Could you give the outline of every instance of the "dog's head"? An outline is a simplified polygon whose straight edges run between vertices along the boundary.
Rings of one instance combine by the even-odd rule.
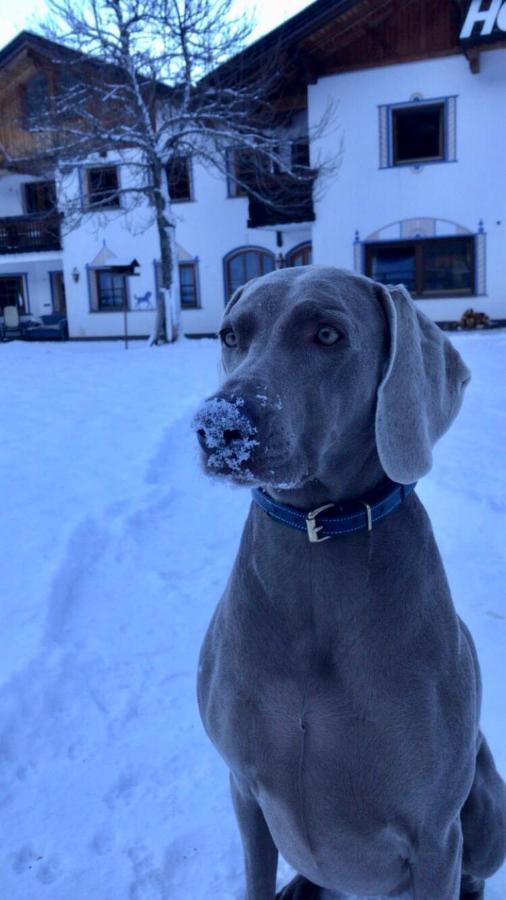
[[[344,472],[348,482],[356,475],[386,475],[394,481],[407,484],[425,474],[431,467],[432,447],[450,425],[461,405],[463,389],[471,377],[458,352],[435,324],[419,312],[403,287],[386,287],[367,278],[331,267],[311,266],[277,271],[251,281],[233,295],[226,308],[220,332],[225,379],[219,392],[204,403],[194,419],[207,471],[244,483],[257,484],[283,491],[298,490],[308,483],[335,484]]]

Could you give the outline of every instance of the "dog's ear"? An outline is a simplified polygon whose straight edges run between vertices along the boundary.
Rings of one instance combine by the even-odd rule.
[[[470,379],[470,373],[459,354],[440,328],[416,308],[415,304],[403,286],[376,286],[387,318],[390,343],[388,364],[378,390],[375,428],[377,449],[383,469],[391,480],[408,485],[428,472],[432,464],[432,447],[447,430],[460,409],[464,389]]]

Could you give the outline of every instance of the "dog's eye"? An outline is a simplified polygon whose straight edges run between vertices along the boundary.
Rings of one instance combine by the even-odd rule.
[[[238,343],[237,335],[230,329],[229,329],[220,333],[221,340],[227,347],[231,348],[235,348]]]
[[[326,346],[330,346],[340,340],[341,336],[340,332],[333,326],[329,325],[323,325],[318,330],[315,337],[316,342]]]

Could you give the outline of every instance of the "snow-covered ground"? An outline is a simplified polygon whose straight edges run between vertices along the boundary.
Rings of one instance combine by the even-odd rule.
[[[194,696],[198,648],[231,566],[249,500],[249,492],[208,481],[200,473],[189,419],[201,399],[213,390],[218,380],[217,343],[183,341],[174,347],[150,349],[138,343],[125,352],[120,344],[0,344],[0,381],[2,385],[1,500],[0,807],[0,898],[7,900],[238,900],[242,897],[242,856],[228,792],[227,771],[201,727]],[[418,488],[433,520],[458,609],[474,634],[481,660],[484,682],[483,726],[502,772],[506,775],[506,605],[504,601],[506,528],[505,472],[506,420],[505,401],[506,333],[458,334],[454,340],[474,374],[461,415],[438,449],[434,470]],[[506,869],[489,882],[489,900],[506,898]],[[280,864],[280,883],[289,876],[288,866]]]

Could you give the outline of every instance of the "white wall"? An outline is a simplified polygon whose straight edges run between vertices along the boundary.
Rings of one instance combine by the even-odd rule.
[[[155,317],[156,299],[154,261],[160,257],[158,234],[152,210],[143,198],[137,198],[135,208],[129,207],[130,200],[122,197],[121,201],[125,206],[121,209],[104,210],[78,216],[77,226],[72,229],[72,212],[66,219],[63,226],[63,265],[70,336],[75,338],[118,337],[123,334],[124,321],[123,312],[95,311],[91,310],[90,281],[94,276],[89,268],[105,245],[112,254],[101,264],[106,265],[127,264],[136,258],[140,265],[139,276],[129,279],[130,304],[131,309],[128,313],[128,331],[133,336],[148,336],[152,331]],[[75,168],[59,182],[59,204],[62,209],[73,204],[80,196],[79,169]],[[107,165],[120,164],[120,182],[122,189],[135,184],[139,172],[110,153],[107,158],[100,157],[90,158],[89,165]],[[151,310],[143,306],[136,309],[136,296],[143,297],[147,292],[151,292]],[[72,274],[75,269],[79,274],[79,281],[75,281]]]
[[[481,73],[473,75],[463,55],[352,72],[323,78],[309,88],[310,129],[318,121],[329,100],[338,101],[337,118],[344,139],[342,163],[336,176],[327,185],[316,205],[316,221],[313,227],[314,262],[336,265],[352,269],[354,232],[358,230],[362,239],[391,222],[420,216],[454,221],[475,233],[482,219],[486,233],[487,275],[487,296],[418,301],[421,309],[436,320],[457,319],[469,305],[494,317],[506,318],[506,292],[503,261],[506,250],[506,50],[481,51]],[[408,101],[414,94],[422,94],[424,99],[457,95],[457,162],[427,164],[417,175],[408,167],[379,169],[379,139],[378,106]],[[339,133],[318,142],[312,151],[326,157],[338,154]]]
[[[209,334],[218,331],[225,303],[224,257],[238,247],[257,246],[272,252],[276,257],[281,251],[284,255],[293,247],[310,238],[310,228],[279,228],[283,235],[283,247],[277,247],[275,230],[247,229],[248,201],[245,197],[227,198],[227,184],[224,174],[193,161],[193,187],[194,201],[173,204],[172,213],[176,223],[176,241],[192,258],[198,258],[201,302],[201,309],[182,310],[182,327],[185,334]]]

